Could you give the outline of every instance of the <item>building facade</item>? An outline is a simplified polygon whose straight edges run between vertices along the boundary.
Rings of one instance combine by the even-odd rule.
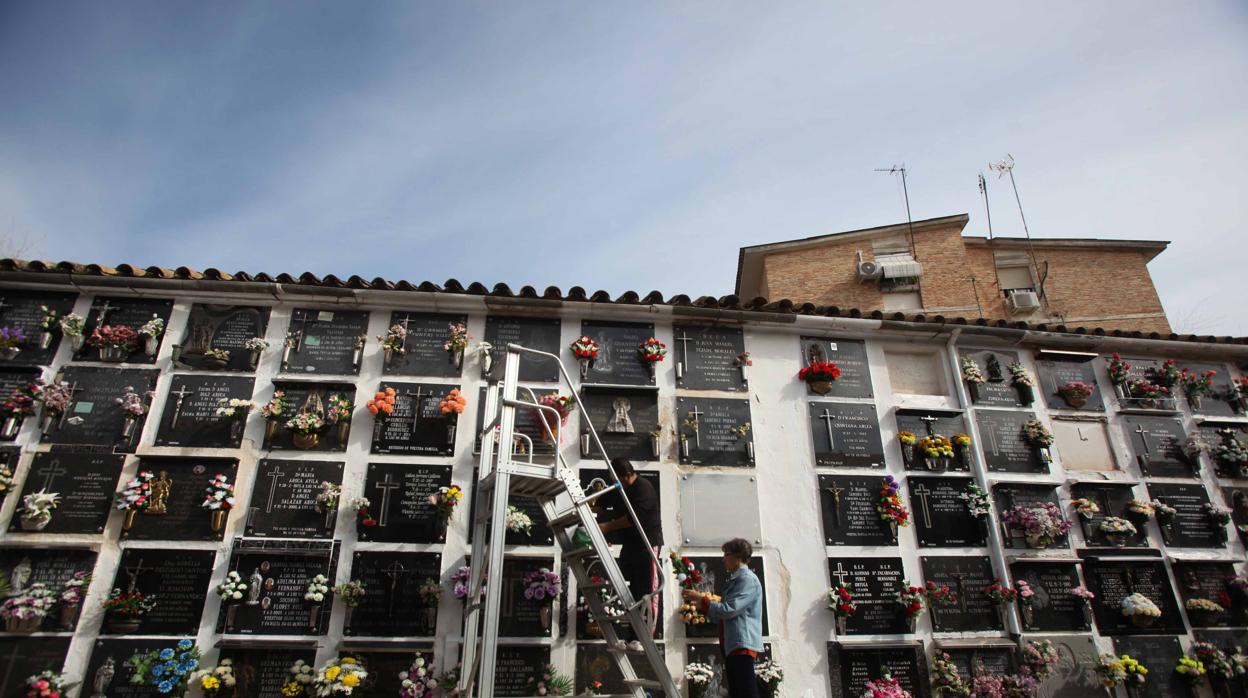
[[[1104,696],[1091,674],[1100,653],[1130,654],[1150,666],[1149,696],[1185,691],[1172,666],[1201,639],[1230,651],[1248,644],[1242,532],[1248,528],[1248,477],[1234,454],[1248,439],[1244,395],[1235,388],[1248,362],[1248,342],[1123,331],[1046,331],[1032,327],[727,299],[646,296],[432,284],[30,263],[0,262],[0,326],[23,328],[27,340],[4,366],[6,389],[59,380],[64,399],[17,422],[3,451],[14,480],[0,508],[0,573],[25,594],[35,582],[60,592],[78,571],[92,575],[82,604],[59,603],[30,637],[14,622],[0,639],[0,696],[19,695],[28,674],[59,665],[86,684],[78,695],[147,695],[126,685],[130,655],[190,638],[210,667],[228,656],[239,676],[238,696],[276,696],[296,659],[319,665],[341,655],[365,660],[376,682],[364,695],[397,695],[398,677],[419,650],[440,672],[456,660],[463,612],[451,579],[466,561],[483,395],[497,377],[499,347],[517,341],[556,353],[574,366],[569,344],[584,334],[602,344],[599,359],[576,390],[612,452],[629,457],[659,488],[666,549],[692,558],[713,590],[723,579],[718,544],[731,536],[752,539],[765,592],[765,642],[786,673],[783,696],[859,696],[866,682],[891,672],[917,696],[933,696],[932,663],[947,654],[964,678],[1021,673],[1029,642],[1052,641],[1058,657],[1040,695]],[[571,581],[553,603],[525,599],[523,576],[542,567],[559,570],[560,554],[537,519],[509,542],[499,682],[504,695],[528,695],[526,679],[548,661],[575,678],[578,693],[593,679],[620,690]],[[682,623],[674,582],[665,591],[660,632],[669,670],[678,675],[693,660],[717,664],[714,628]],[[551,445],[533,431],[535,459],[561,448],[587,483],[605,474],[603,461],[580,457],[577,438]],[[40,323],[48,312],[85,318],[85,337],[109,325],[95,344],[55,331],[43,348]],[[328,586],[359,579],[367,593],[353,609],[332,595],[304,598],[318,573]],[[155,607],[133,619],[104,609],[111,591],[155,596]],[[427,496],[453,483],[466,489],[464,502],[443,526]],[[1209,377],[1210,390],[1149,387],[1170,380],[1166,360]],[[898,598],[899,586],[936,585],[912,624]],[[21,512],[24,496],[43,491],[61,497],[48,522]],[[142,486],[160,510],[119,511],[114,492]],[[671,350],[652,375],[637,358],[636,345],[654,336]],[[234,506],[223,517],[202,505],[220,477],[234,487]],[[839,625],[827,593],[838,582],[851,591],[858,612]],[[1129,501],[1160,501],[1175,511],[1166,524],[1136,517]],[[559,392],[549,365],[530,365],[521,376],[539,391]],[[828,386],[798,378],[801,369],[832,361],[840,373]],[[992,604],[992,583],[1030,590],[1029,603]],[[233,571],[249,589],[227,603],[214,591]],[[454,388],[467,398],[462,414],[448,418],[438,406]],[[461,323],[470,337],[461,361],[444,346]],[[218,412],[233,398],[258,406],[242,420]],[[342,487],[337,508],[325,506],[323,482]],[[164,327],[132,339],[120,326],[139,331],[155,317]],[[1107,516],[1131,522],[1136,533],[1119,535]],[[1123,614],[1124,605],[1160,611],[1137,619]],[[630,428],[606,432],[623,410]],[[1096,595],[1086,605],[1073,588]]]

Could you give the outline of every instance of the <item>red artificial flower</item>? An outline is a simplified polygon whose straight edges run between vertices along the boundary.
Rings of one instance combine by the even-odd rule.
[[[378,525],[378,521],[373,518],[369,517],[362,520],[362,525],[366,527],[373,527]]]

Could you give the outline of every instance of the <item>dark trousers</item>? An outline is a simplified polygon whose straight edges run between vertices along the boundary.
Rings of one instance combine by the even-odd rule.
[[[725,674],[730,698],[760,698],[755,671],[755,659],[748,655],[742,654],[725,657]]]
[[[626,546],[620,551],[619,566],[635,602],[652,593],[657,583],[658,570],[652,559],[643,548],[634,549]],[[658,613],[658,595],[650,596],[650,606],[648,616],[650,623],[650,635],[653,636]],[[624,640],[637,639],[630,627],[625,633]],[[659,548],[655,547],[654,552],[657,559]]]

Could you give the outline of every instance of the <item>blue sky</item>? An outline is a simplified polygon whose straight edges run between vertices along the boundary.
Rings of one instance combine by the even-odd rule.
[[[33,255],[44,259],[408,279],[471,281],[719,295],[732,292],[739,246],[903,221],[899,183],[872,169],[905,162],[915,218],[970,213],[969,234],[987,232],[975,174],[1011,152],[1029,225],[1034,236],[1171,239],[1152,269],[1172,322],[1194,331],[1248,335],[1242,256],[1248,180],[1248,6],[1241,2],[1161,3],[628,3],[312,2],[266,3],[0,3],[0,233],[34,242]],[[1022,233],[1007,184],[990,180],[996,234]]]

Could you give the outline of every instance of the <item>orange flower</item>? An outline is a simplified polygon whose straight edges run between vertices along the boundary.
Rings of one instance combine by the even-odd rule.
[[[380,412],[389,415],[393,413],[397,394],[393,388],[387,387],[382,390],[377,392],[371,399],[367,401],[366,406],[372,415],[376,415]]]
[[[443,415],[456,414],[462,413],[466,407],[466,400],[458,389],[453,389],[439,402],[439,410]]]

